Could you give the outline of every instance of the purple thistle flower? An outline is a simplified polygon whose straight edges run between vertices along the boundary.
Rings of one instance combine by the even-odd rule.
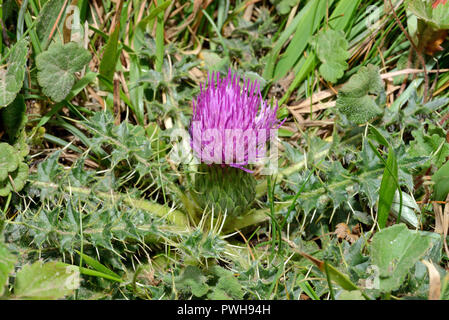
[[[265,155],[266,151],[265,145],[267,140],[271,139],[274,130],[279,127],[280,123],[276,116],[278,105],[273,108],[263,99],[258,82],[246,79],[243,86],[240,85],[240,78],[229,70],[227,77],[221,79],[219,73],[208,74],[208,81],[204,88],[200,84],[200,92],[196,99],[193,99],[193,115],[190,126],[191,146],[195,155],[200,162],[208,164],[212,163],[231,166],[249,172],[244,166],[253,163]]]

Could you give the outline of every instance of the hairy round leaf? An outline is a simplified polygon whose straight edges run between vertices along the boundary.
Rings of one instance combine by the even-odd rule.
[[[54,44],[46,51],[38,55],[36,59],[36,63],[38,70],[38,82],[43,88],[43,92],[52,99],[57,102],[61,101],[66,98],[74,84],[76,79],[74,73],[80,71],[91,59],[90,52],[73,42],[65,44]]]
[[[16,151],[13,147],[6,143],[0,143],[0,183],[7,178],[9,173],[15,170],[16,170],[19,165],[20,160],[18,155]]]

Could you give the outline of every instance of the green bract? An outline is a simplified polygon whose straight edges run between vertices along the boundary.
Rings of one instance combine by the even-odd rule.
[[[195,176],[195,183],[193,195],[199,206],[203,209],[214,209],[214,213],[221,213],[233,216],[239,216],[245,213],[249,208],[255,198],[255,188],[256,182],[252,174],[246,172],[240,169],[231,167],[222,167],[219,165],[207,165],[203,164],[199,166],[199,171]]]

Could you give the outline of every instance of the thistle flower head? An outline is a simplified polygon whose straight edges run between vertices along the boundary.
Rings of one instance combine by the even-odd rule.
[[[240,77],[229,70],[228,76],[221,78],[219,73],[208,74],[208,80],[205,86],[200,85],[200,92],[193,102],[193,115],[190,128],[191,146],[195,155],[202,163],[226,165],[248,171],[244,166],[256,162],[265,155],[265,150],[266,141],[270,139],[273,133],[273,129],[277,129],[279,122],[276,117],[278,106],[271,107],[269,103],[263,99],[258,82],[247,79],[240,86]]]

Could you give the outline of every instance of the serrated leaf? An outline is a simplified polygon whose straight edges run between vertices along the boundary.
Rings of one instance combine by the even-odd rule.
[[[345,37],[343,31],[336,31],[329,29],[329,30],[320,32],[317,37],[316,42],[316,50],[318,58],[322,63],[319,69],[321,75],[328,81],[334,83],[344,75],[344,71],[349,67],[346,61],[350,56],[348,49],[348,42]]]
[[[91,59],[90,52],[73,42],[65,44],[54,44],[46,51],[38,55],[36,59],[36,63],[38,70],[38,82],[43,88],[43,93],[57,102],[62,101],[70,92],[76,80],[74,73],[80,71]]]
[[[6,285],[8,284],[8,280],[10,273],[14,271],[14,265],[15,265],[17,261],[17,257],[15,255],[11,254],[7,248],[4,244],[0,242],[0,296],[4,295],[5,290],[4,290]]]
[[[383,83],[380,77],[378,67],[369,64],[367,67],[361,67],[357,74],[353,75],[350,79],[340,90],[337,98],[336,105],[339,109],[348,119],[350,121],[356,124],[362,124],[369,121],[382,112],[378,100],[384,96],[384,88]],[[376,100],[370,95],[376,95],[377,99]]]
[[[15,296],[19,298],[32,299],[44,299],[48,300],[53,299],[59,299],[70,294],[80,286],[80,277],[78,267],[55,261],[44,263],[41,260],[30,265],[26,265],[19,271],[17,273],[14,290]]]
[[[17,42],[11,50],[7,64],[7,69],[0,69],[0,109],[10,104],[16,97],[16,96],[22,87],[25,75],[26,63],[28,51],[28,41],[24,37]]]
[[[405,224],[398,224],[382,230],[374,235],[371,247],[371,254],[372,264],[378,268],[379,274],[379,289],[383,292],[390,292],[399,288],[404,280],[406,275],[414,265],[425,253],[430,246],[432,240],[428,237],[424,236],[417,232],[408,230]]]

